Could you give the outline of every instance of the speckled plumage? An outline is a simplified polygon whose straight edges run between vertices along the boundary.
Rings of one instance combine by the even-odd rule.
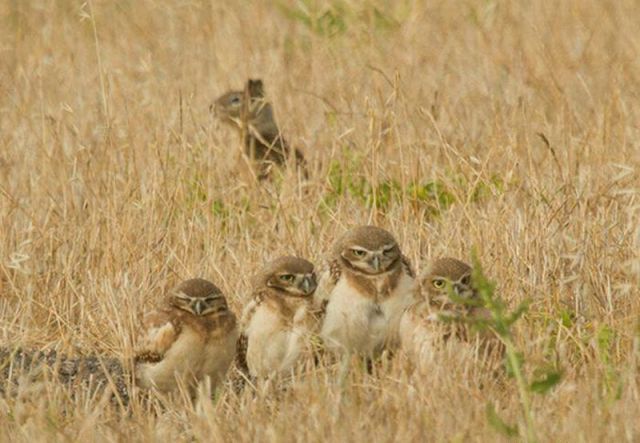
[[[348,231],[335,242],[327,261],[327,267],[321,278],[316,303],[326,308],[321,335],[327,347],[342,352],[353,352],[370,356],[379,353],[386,347],[394,347],[397,340],[397,327],[402,310],[413,301],[415,286],[413,271],[407,258],[403,256],[395,239],[388,231],[374,226],[360,226]]]
[[[490,319],[490,311],[482,306],[471,280],[472,268],[467,264],[455,258],[445,257],[433,261],[420,280],[420,284],[422,297],[404,311],[400,324],[400,337],[402,350],[413,359],[421,361],[429,361],[443,344],[452,339],[461,342],[479,342],[485,347],[492,347],[491,352],[499,355],[502,351],[496,336],[489,330],[479,330],[472,324]],[[451,300],[450,291],[454,292],[459,300]]]
[[[253,280],[252,298],[245,308],[242,317],[242,333],[239,346],[239,366],[246,369],[253,377],[265,377],[289,372],[303,356],[308,348],[310,336],[315,332],[316,322],[313,310],[313,294],[317,286],[313,264],[301,258],[287,256],[274,260],[266,265]]]
[[[175,390],[180,383],[193,388],[206,378],[210,378],[213,386],[222,381],[235,356],[237,336],[236,317],[228,308],[225,298],[217,287],[212,283],[202,279],[192,279],[183,282],[169,292],[160,306],[145,315],[136,346],[135,368],[136,378],[140,386],[148,389],[153,388],[164,393]]]

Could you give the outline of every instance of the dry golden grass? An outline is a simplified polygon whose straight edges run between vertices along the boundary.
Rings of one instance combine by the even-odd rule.
[[[283,253],[303,254],[318,263],[332,238],[354,224],[376,223],[393,231],[418,270],[432,257],[446,254],[468,259],[473,248],[510,307],[530,298],[532,307],[514,328],[529,378],[536,367],[561,366],[563,380],[548,394],[531,397],[536,436],[543,441],[638,441],[640,437],[639,361],[640,265],[640,33],[640,10],[632,0],[569,0],[560,2],[398,1],[281,2],[123,1],[0,1],[0,343],[69,353],[129,356],[137,316],[167,288],[187,277],[204,276],[220,284],[237,314],[247,300],[248,276],[267,259]],[[237,396],[227,389],[194,405],[176,399],[154,414],[136,405],[128,414],[81,395],[74,398],[54,383],[25,389],[19,398],[0,398],[0,440],[33,441],[69,440],[342,441],[487,441],[506,439],[487,419],[486,404],[493,403],[503,419],[524,429],[514,380],[497,381],[468,365],[443,361],[427,375],[411,374],[398,358],[371,375],[356,367],[340,385],[333,366],[312,369],[283,391],[267,387]],[[308,156],[313,170],[309,182],[300,182],[292,170],[272,183],[256,183],[246,169],[236,135],[215,123],[207,107],[224,90],[241,87],[249,76],[263,78],[284,134]]]

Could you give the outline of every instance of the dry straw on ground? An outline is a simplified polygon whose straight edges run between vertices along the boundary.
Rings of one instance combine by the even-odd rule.
[[[640,437],[638,369],[640,294],[640,117],[637,104],[640,97],[640,8],[631,0],[570,0],[559,2],[428,1],[242,2],[172,1],[6,1],[0,4],[0,343],[78,354],[129,356],[137,317],[164,290],[184,278],[202,276],[217,281],[238,313],[247,299],[248,276],[267,259],[282,253],[298,253],[317,262],[336,235],[354,224],[373,222],[393,231],[416,266],[422,269],[430,257],[446,254],[468,259],[472,246],[510,307],[530,298],[530,310],[515,326],[517,344],[525,358],[524,369],[562,367],[563,379],[547,395],[532,395],[532,415],[537,437],[543,441],[637,441]],[[507,438],[484,412],[491,402],[505,421],[523,427],[516,387],[511,378],[498,382],[467,365],[443,361],[426,375],[411,374],[400,359],[370,375],[356,367],[340,385],[333,367],[313,369],[297,378],[286,391],[269,388],[237,395],[228,389],[194,406],[178,399],[151,413],[137,406],[126,415],[102,401],[70,394],[52,381],[23,387],[18,397],[0,398],[0,440],[33,441],[69,440],[342,441],[490,441]],[[213,98],[231,87],[239,88],[249,76],[263,78],[284,133],[308,156],[312,171],[309,182],[301,182],[291,170],[271,183],[256,183],[247,170],[236,135],[217,125],[207,109]]]

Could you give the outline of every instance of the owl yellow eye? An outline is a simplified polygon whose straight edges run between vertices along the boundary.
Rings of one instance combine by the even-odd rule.
[[[362,250],[358,249],[352,249],[352,253],[357,257],[361,257],[365,256],[366,252]]]
[[[445,280],[441,279],[436,279],[434,280],[433,281],[433,286],[438,289],[440,289],[444,288],[446,284]]]
[[[295,279],[294,275],[290,274],[283,274],[279,276],[279,278],[280,280],[286,282],[291,282]]]

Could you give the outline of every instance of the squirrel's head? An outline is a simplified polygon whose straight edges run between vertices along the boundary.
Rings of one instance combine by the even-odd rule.
[[[240,119],[242,111],[244,96],[244,91],[229,91],[216,99],[210,108],[214,113],[214,115],[222,121],[233,123],[235,120]]]
[[[232,123],[240,126],[242,116],[245,111],[251,120],[259,119],[261,114],[266,111],[271,116],[268,104],[265,100],[265,96],[263,82],[261,79],[249,79],[246,84],[244,90],[239,90],[229,91],[217,98],[210,108],[215,113],[213,114],[223,122]]]

